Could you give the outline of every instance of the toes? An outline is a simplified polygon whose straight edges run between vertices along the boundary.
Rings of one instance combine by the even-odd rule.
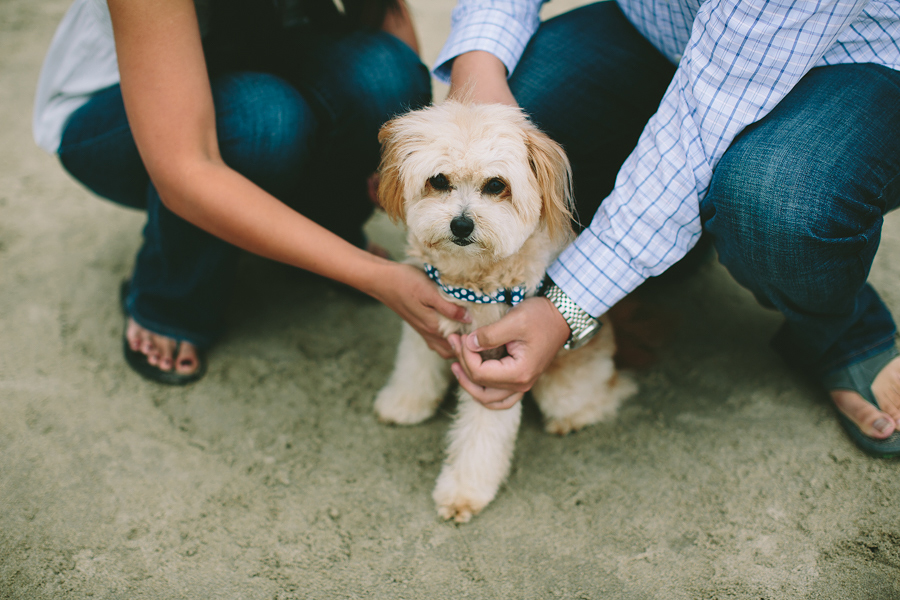
[[[445,520],[453,520],[457,523],[468,523],[478,511],[465,503],[454,505],[445,505],[437,507],[437,511],[440,517]]]
[[[199,360],[196,348],[191,344],[187,342],[182,342],[180,346],[178,354],[175,360],[175,370],[180,374],[190,374],[195,372],[199,367]]]
[[[877,409],[856,393],[848,390],[832,390],[831,395],[833,400],[840,411],[858,426],[865,435],[877,439],[883,439],[889,437],[893,432],[896,426],[894,419],[888,414]]]
[[[148,354],[148,362],[156,366],[162,371],[168,371],[172,370],[174,363],[173,353],[177,343],[175,340],[154,334],[150,334],[154,354]]]
[[[129,318],[126,331],[126,337],[130,349],[134,351],[140,350],[143,344],[145,338],[144,334],[145,332],[134,320]]]
[[[147,357],[147,363],[158,368],[163,371],[169,371],[176,367],[176,360],[173,355],[177,342],[169,338],[151,333],[136,323],[133,319],[129,319],[126,331],[126,337],[130,350],[139,351]],[[182,344],[182,349],[179,355],[179,361],[184,360],[188,367],[180,367],[186,372],[191,372],[197,368],[198,362],[195,349],[189,344]]]
[[[900,358],[899,356],[885,366],[875,379],[872,385],[872,390],[876,398],[881,409],[891,417],[896,422],[900,422]]]
[[[148,336],[142,336],[139,351],[147,356],[149,363],[155,365],[158,363],[159,354],[158,351],[154,345],[152,339]]]

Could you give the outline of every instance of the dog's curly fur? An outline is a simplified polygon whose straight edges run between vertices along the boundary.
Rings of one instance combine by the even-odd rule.
[[[561,147],[540,131],[517,108],[500,105],[482,105],[450,101],[392,119],[381,129],[382,158],[378,199],[388,215],[407,224],[410,260],[421,267],[425,262],[438,268],[443,284],[488,292],[524,284],[533,295],[550,263],[573,238],[571,220],[574,209],[569,161]],[[522,403],[503,411],[488,410],[460,388],[458,410],[450,431],[448,454],[433,495],[440,517],[465,523],[493,499],[509,471]],[[615,343],[607,320],[600,333],[587,345],[575,351],[562,350],[532,390],[550,432],[562,435],[613,416],[621,400],[637,390],[631,380],[616,372],[613,362]],[[375,400],[375,411],[382,422],[413,425],[433,416],[452,378],[448,362],[429,350],[422,338],[405,323],[393,374]],[[447,296],[448,300],[466,306],[473,321],[468,325],[441,318],[441,333],[466,333],[498,320],[510,309],[506,304],[473,304]],[[459,228],[459,218],[470,227]]]

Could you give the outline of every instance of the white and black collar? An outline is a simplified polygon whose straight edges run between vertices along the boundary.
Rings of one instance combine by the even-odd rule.
[[[447,286],[441,282],[439,271],[432,265],[424,263],[425,272],[445,293],[460,300],[482,304],[506,304],[510,306],[514,306],[520,303],[529,295],[527,286],[523,284],[508,288],[501,288],[491,293],[459,287]],[[535,289],[533,295],[539,293],[544,284],[545,277],[543,277]]]

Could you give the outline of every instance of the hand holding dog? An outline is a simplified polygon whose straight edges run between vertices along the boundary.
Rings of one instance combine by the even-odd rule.
[[[446,359],[454,358],[454,354],[448,342],[438,331],[438,313],[452,320],[463,322],[471,321],[465,309],[442,298],[435,284],[420,270],[412,266],[398,263],[390,263],[395,272],[393,276],[384,278],[380,289],[371,294],[392,309],[421,335],[431,349]]]
[[[501,410],[509,408],[519,401],[524,393],[532,387],[557,354],[570,335],[569,327],[559,311],[546,298],[536,297],[524,301],[498,321],[464,336],[452,335],[448,338],[459,362],[452,365],[452,370],[462,387],[487,408]],[[483,360],[478,352],[505,345],[509,355],[499,360]]]

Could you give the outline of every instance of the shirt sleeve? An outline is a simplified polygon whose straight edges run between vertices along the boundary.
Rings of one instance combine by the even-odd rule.
[[[466,52],[477,50],[490,52],[499,58],[505,65],[509,74],[513,72],[528,42],[539,26],[540,20],[539,13],[543,0],[459,0],[451,14],[451,32],[435,62],[434,75],[440,82],[449,83],[452,59]]]
[[[765,116],[815,64],[865,7],[866,1],[836,1],[802,2],[751,0],[708,0],[698,11],[685,52],[656,114],[649,120],[636,147],[621,168],[612,193],[602,203],[591,224],[551,266],[547,273],[579,306],[592,315],[600,315],[649,277],[659,275],[685,255],[701,235],[699,204],[708,189],[715,166],[740,130]]]

